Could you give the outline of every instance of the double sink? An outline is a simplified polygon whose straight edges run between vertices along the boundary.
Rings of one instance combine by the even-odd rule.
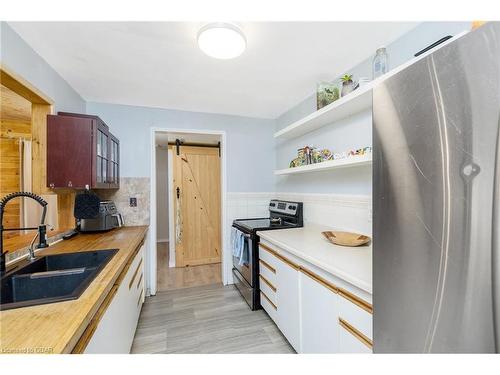
[[[0,310],[4,310],[63,301],[77,299],[116,253],[118,249],[102,250],[79,252],[43,256],[31,262],[27,261],[12,268],[1,278],[0,303]]]

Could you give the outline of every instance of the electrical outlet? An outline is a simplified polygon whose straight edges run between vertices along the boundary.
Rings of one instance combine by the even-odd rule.
[[[129,206],[132,207],[137,207],[137,198],[133,197],[130,197],[129,200]]]

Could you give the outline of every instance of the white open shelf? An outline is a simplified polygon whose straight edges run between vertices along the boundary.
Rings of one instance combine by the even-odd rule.
[[[297,174],[318,171],[329,170],[343,168],[354,167],[366,165],[370,165],[372,162],[372,153],[369,154],[356,156],[352,156],[342,159],[326,161],[324,162],[306,165],[298,167],[275,170],[274,175],[282,175]]]
[[[331,123],[339,121],[364,110],[372,107],[372,88],[375,81],[373,81],[362,87],[341,98],[313,113],[297,121],[275,133],[273,137],[293,138],[310,132]]]
[[[308,133],[329,124],[337,122],[362,111],[372,107],[372,92],[375,87],[381,83],[409,66],[424,58],[428,55],[467,34],[468,30],[460,33],[425,53],[404,63],[380,77],[363,86],[317,111],[293,123],[278,131],[274,135],[275,138],[280,138],[291,139]]]

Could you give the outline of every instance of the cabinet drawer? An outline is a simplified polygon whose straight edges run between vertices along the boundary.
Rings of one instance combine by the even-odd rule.
[[[263,276],[265,278],[271,283],[275,286],[276,286],[277,282],[276,269],[276,265],[274,265],[274,266],[269,263],[269,259],[265,260],[261,258],[260,260],[259,258],[259,274]],[[261,254],[265,253],[265,251],[261,250],[263,251],[260,251]],[[268,253],[267,253],[269,257],[273,256]]]
[[[259,283],[260,289],[271,301],[276,307],[277,305],[277,300],[276,295],[277,289],[274,284],[273,284],[266,278],[262,274],[260,275],[259,276]]]
[[[339,320],[339,353],[372,353],[372,342],[358,330],[354,327],[347,321],[341,318]]]
[[[339,317],[350,323],[354,327],[358,330],[364,335],[370,339],[373,337],[372,331],[373,317],[371,313],[367,311],[363,308],[355,304],[346,298],[346,292],[341,289],[339,291]]]
[[[136,286],[139,279],[142,274],[143,276],[143,264],[144,266],[143,257],[143,248],[141,248],[136,255],[134,259],[131,264],[126,276],[122,282],[127,285],[128,289],[131,290],[133,286]]]
[[[274,285],[276,285],[277,281],[276,270],[270,266],[265,261],[261,260],[259,260],[259,274],[265,277],[268,281]]]
[[[276,305],[273,305],[269,298],[261,291],[260,294],[261,305],[263,308],[271,318],[272,320],[276,322],[277,318],[277,309]]]
[[[260,269],[264,268],[271,272],[271,273],[276,274],[276,269],[277,271],[279,259],[270,252],[260,245],[259,248],[259,257],[260,263],[259,265]],[[271,276],[269,277],[273,278],[276,276]]]
[[[278,260],[277,258],[270,250],[266,249],[266,245],[262,244],[259,244],[259,259],[261,259],[265,261],[271,266],[276,269]]]

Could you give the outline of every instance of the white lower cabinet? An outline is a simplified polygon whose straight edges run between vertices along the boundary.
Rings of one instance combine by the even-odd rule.
[[[298,295],[299,295],[299,272],[297,269],[283,261],[279,260],[276,265],[277,285],[276,300],[277,298],[277,318],[276,323],[289,342],[296,351],[300,351],[300,328],[299,324],[300,318],[300,311]]]
[[[138,252],[131,263],[129,269],[119,285],[114,286],[117,290],[109,305],[97,325],[97,327],[86,347],[84,353],[86,354],[97,353],[130,353],[131,346],[135,333],[139,316],[144,300],[144,245]]]
[[[355,294],[344,289],[346,283],[338,280],[332,281],[325,279],[326,276],[318,275],[312,266],[296,259],[288,259],[285,253],[273,248],[269,245],[261,243],[259,248],[260,264],[260,276],[261,304],[264,309],[273,320],[295,350],[300,353],[371,353],[372,339],[372,322],[371,305]],[[337,287],[336,282],[342,283],[343,287]]]
[[[301,272],[300,277],[301,336],[301,353],[334,353],[338,351],[338,328],[335,319],[338,315],[338,311],[337,294],[308,275]]]

